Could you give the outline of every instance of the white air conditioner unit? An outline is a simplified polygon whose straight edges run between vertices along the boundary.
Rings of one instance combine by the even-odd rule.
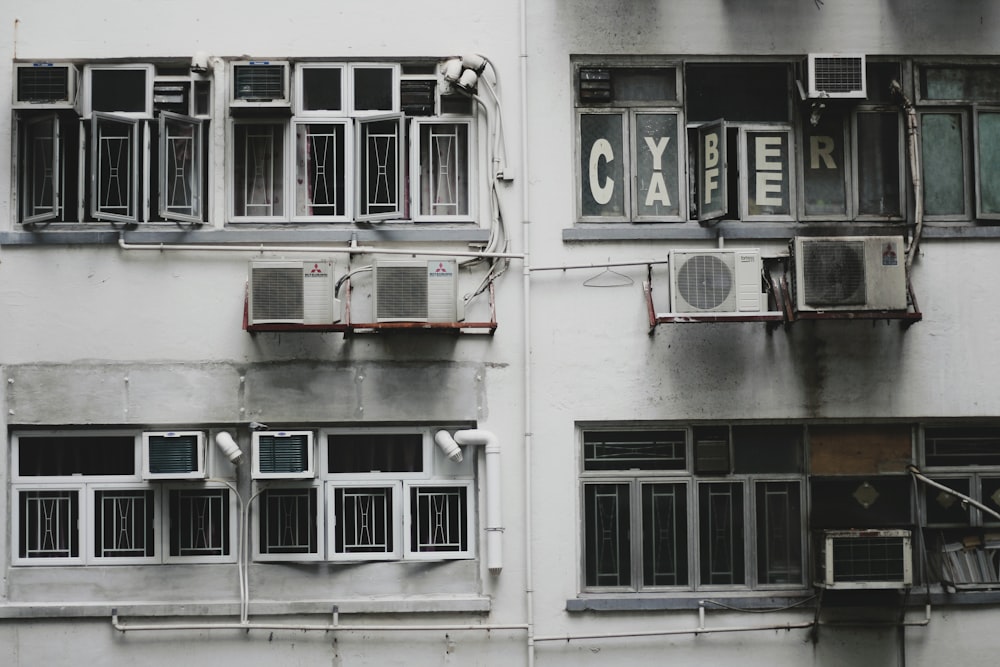
[[[762,289],[762,263],[759,249],[720,249],[703,251],[687,250],[674,250],[669,253],[671,310],[676,313],[756,313],[765,309],[766,299]]]
[[[904,242],[902,236],[871,236],[867,237],[795,237],[793,252],[796,306],[799,311],[848,311],[903,310],[907,309],[907,295]]]
[[[340,318],[340,302],[335,297],[336,282],[334,272],[334,263],[329,260],[287,260],[255,259],[249,263],[248,320],[249,325],[264,324],[294,324],[319,325],[336,323]]]
[[[156,479],[174,480],[179,479],[202,479],[206,478],[205,465],[205,433],[200,431],[164,431],[142,433],[143,461],[143,479],[151,480]]]
[[[807,96],[811,98],[848,98],[863,99],[867,98],[865,56],[860,54],[809,54],[807,61],[807,73],[808,77]]]
[[[252,435],[252,479],[306,479],[315,477],[313,432],[309,431],[254,431]]]
[[[289,74],[289,62],[265,60],[234,61],[231,66],[230,107],[286,107],[290,105]]]
[[[456,259],[390,260],[380,259],[375,262],[373,268],[373,305],[376,322],[458,322],[457,293],[457,278],[458,264]]]
[[[881,589],[902,588],[912,586],[912,539],[910,530],[828,530],[823,533],[817,572],[818,585],[833,589]]]
[[[77,68],[70,64],[42,62],[15,64],[13,108],[56,109],[73,108],[77,99],[78,73]]]

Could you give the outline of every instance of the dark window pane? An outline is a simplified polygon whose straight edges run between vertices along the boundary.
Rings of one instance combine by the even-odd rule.
[[[970,517],[969,508],[965,507],[959,497],[937,488],[927,485],[923,485],[926,507],[926,523],[931,524],[946,524],[969,525]],[[970,495],[970,480],[966,478],[949,478],[945,479],[935,478],[934,481],[950,488],[966,496]]]
[[[113,475],[132,475],[136,474],[135,459],[135,438],[131,436],[21,436],[18,445],[18,473],[23,476]]]
[[[316,489],[269,489],[262,494],[258,501],[260,508],[259,549],[262,554],[310,554],[318,552],[317,506]]]
[[[959,427],[957,428],[926,428],[925,433],[925,465],[930,466],[949,466],[1000,465],[1000,427]]]
[[[669,431],[589,431],[584,434],[584,469],[589,470],[684,470],[686,461],[685,452],[686,432],[681,430]]]
[[[108,112],[146,112],[147,93],[146,84],[147,71],[143,70],[110,69],[108,70],[92,70],[91,75],[91,102],[92,110]]]
[[[928,100],[953,100],[960,101],[995,102],[1000,101],[1000,68],[990,67],[922,67],[920,73],[921,97]]]
[[[410,492],[410,507],[411,549],[416,552],[463,552],[469,549],[468,539],[467,490],[466,486],[427,486],[425,487],[411,487]]]
[[[802,563],[801,502],[799,482],[761,482],[756,484],[757,560],[757,581],[762,584],[801,584],[803,571]]]
[[[423,439],[420,433],[378,433],[376,434],[332,434],[327,437],[328,455],[328,472],[335,473],[403,472],[421,472],[423,468]]]
[[[741,585],[745,582],[744,563],[744,540],[743,491],[741,483],[704,483],[699,485],[699,516],[700,580],[702,585]]]
[[[727,64],[690,64],[686,66],[687,109],[689,122],[705,122],[723,118],[728,121],[755,121],[786,122],[790,120],[789,103],[791,96],[787,64],[760,64],[752,65],[731,63]]]
[[[580,128],[581,166],[581,212],[583,216],[625,216],[625,183],[624,118],[619,114],[584,114],[579,117]]]
[[[985,216],[996,217],[1000,214],[1000,113],[981,111],[977,114],[977,145],[978,173],[976,174],[978,186],[978,214]]]
[[[899,118],[897,113],[863,112],[857,115],[859,214],[876,216],[893,217],[899,216],[901,211],[899,182],[900,172]]]
[[[803,190],[805,213],[810,216],[830,215],[835,216],[844,216],[847,212],[846,170],[844,145],[845,141],[845,116],[828,109],[819,117],[819,121],[815,126],[810,122],[807,113],[803,125]]]
[[[169,495],[169,540],[171,556],[224,556],[230,554],[230,539],[229,491],[225,489],[200,489],[196,490],[170,490]]]
[[[1000,478],[996,477],[990,477],[980,479],[980,496],[982,504],[996,512],[1000,512]],[[983,522],[989,524],[996,524],[999,520],[994,515],[983,512]]]
[[[393,523],[397,520],[393,515],[392,487],[346,487],[336,489],[334,493],[334,552],[339,553],[348,553],[391,554],[395,548],[394,542]]]
[[[631,586],[630,509],[629,484],[587,484],[584,489],[585,555],[585,577],[587,586]]]
[[[342,70],[338,68],[304,68],[301,70],[303,87],[302,96],[302,105],[304,110],[342,110],[341,89],[341,80]]]
[[[677,97],[676,82],[676,70],[672,68],[616,68],[611,71],[612,91],[612,101],[617,102],[667,102],[676,101]]]
[[[902,82],[902,77],[900,71],[900,66],[898,62],[875,62],[867,61],[867,102],[877,104],[890,104],[899,101],[890,93],[892,81]]]
[[[642,531],[643,585],[648,586],[679,586],[688,584],[687,527],[687,501],[685,484],[643,484],[642,489]]]
[[[391,111],[393,94],[393,71],[389,68],[359,68],[354,71],[354,110],[378,110]]]
[[[803,471],[802,426],[768,425],[733,426],[735,472],[744,474],[759,473],[797,473]]]

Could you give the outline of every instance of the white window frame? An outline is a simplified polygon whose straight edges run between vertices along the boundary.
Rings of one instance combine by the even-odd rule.
[[[406,552],[403,545],[404,523],[403,504],[401,498],[401,482],[372,479],[368,481],[342,481],[325,483],[325,493],[328,509],[327,532],[328,539],[327,556],[330,561],[390,561],[403,559]],[[336,552],[337,531],[341,528],[337,525],[336,494],[340,491],[360,488],[379,488],[386,489],[390,492],[388,525],[393,547],[391,551],[377,552]]]
[[[297,482],[291,480],[286,483],[267,482],[261,483],[252,501],[251,514],[251,529],[252,555],[254,560],[264,562],[270,561],[279,562],[307,562],[324,560],[326,513],[326,502],[320,485],[312,482]],[[310,518],[311,525],[316,532],[315,551],[302,553],[278,553],[262,551],[260,545],[262,537],[261,528],[264,510],[263,506],[267,492],[288,492],[291,491],[309,491],[316,499],[316,514]]]
[[[400,112],[400,89],[401,67],[398,63],[384,62],[373,62],[369,63],[348,63],[347,91],[344,98],[346,106],[352,116],[364,116],[373,115],[377,116],[396,113]],[[360,110],[356,108],[356,97],[355,92],[357,71],[366,70],[387,70],[391,70],[391,105],[390,109]]]
[[[229,121],[227,131],[227,146],[228,166],[227,171],[229,210],[230,219],[234,222],[283,222],[289,219],[288,209],[290,201],[288,196],[290,163],[288,143],[290,139],[290,124],[288,119],[282,119],[275,116],[269,116],[265,118],[236,118]],[[244,212],[239,214],[236,212],[237,188],[246,188],[246,181],[248,174],[244,173],[242,183],[237,183],[236,170],[237,151],[236,146],[237,126],[261,126],[272,126],[280,128],[282,143],[280,151],[273,151],[272,168],[279,165],[282,173],[277,177],[272,177],[272,199],[277,186],[281,186],[282,211],[279,215],[246,214],[247,203],[243,203]]]
[[[94,112],[93,108],[93,91],[92,76],[95,71],[141,71],[145,72],[144,111],[104,111],[108,113],[144,119],[153,118],[153,92],[155,73],[155,66],[151,64],[133,63],[129,64],[86,64],[83,69],[84,84],[83,88],[81,117],[88,120]]]
[[[22,432],[11,435],[11,497],[13,505],[11,513],[11,564],[17,566],[142,565],[172,563],[236,563],[239,519],[235,492],[226,483],[197,480],[173,482],[142,480],[142,433],[133,431],[71,431],[60,430]],[[42,476],[20,475],[20,438],[25,437],[132,437],[134,473],[127,475],[62,475]],[[152,491],[153,513],[153,555],[138,557],[97,556],[94,551],[99,540],[95,518],[98,491]],[[171,490],[191,492],[203,490],[224,491],[226,496],[225,510],[229,529],[224,538],[228,546],[228,554],[216,555],[170,556],[170,521],[169,494]],[[73,557],[21,557],[21,494],[41,491],[75,493],[78,514],[76,526],[70,527],[76,532],[80,555]]]
[[[159,118],[158,150],[159,156],[158,185],[159,215],[166,220],[171,220],[200,223],[204,220],[204,201],[202,195],[202,185],[203,177],[202,168],[204,161],[203,120],[194,117],[161,110]],[[172,144],[168,135],[168,123],[184,124],[191,128],[190,152],[191,173],[189,177],[191,188],[191,213],[170,210],[172,205],[167,201],[169,185],[173,180],[168,172],[168,154]]]
[[[20,118],[21,129],[17,143],[20,150],[15,163],[22,165],[19,178],[20,220],[21,224],[28,224],[58,219],[64,207],[62,187],[64,175],[62,171],[61,154],[63,149],[61,119],[58,113],[53,111],[42,115]],[[34,204],[35,186],[29,184],[33,174],[32,167],[37,159],[44,157],[50,165],[44,170],[49,173],[46,179],[50,184],[52,205],[50,212],[34,213]],[[38,155],[47,151],[35,150],[30,144],[33,136],[30,131],[31,127],[39,125],[45,122],[51,122],[53,127],[51,138],[51,152],[47,155]]]
[[[402,218],[405,211],[405,192],[404,188],[405,160],[404,116],[400,113],[378,115],[369,115],[355,120],[355,153],[356,159],[353,165],[355,176],[354,201],[354,218],[359,221],[376,221]],[[393,123],[395,127],[395,170],[386,169],[385,173],[394,177],[392,192],[386,193],[395,200],[384,204],[376,204],[371,201],[370,195],[378,190],[378,177],[373,188],[367,176],[370,157],[379,158],[378,151],[368,151],[368,142],[373,136],[367,132],[369,126],[379,123]],[[372,205],[391,206],[390,210],[370,212]],[[386,151],[385,155],[387,159],[392,152]],[[376,173],[382,169],[376,165]]]
[[[309,62],[305,63],[296,63],[294,71],[294,102],[293,109],[296,117],[317,117],[321,118],[344,117],[348,115],[349,106],[348,91],[348,68],[345,63],[335,62],[328,63],[324,62]],[[314,69],[335,70],[340,71],[340,90],[341,108],[325,110],[321,109],[306,109],[304,95],[306,89],[305,76],[305,71]]]
[[[142,150],[145,140],[144,126],[140,119],[120,114],[112,114],[101,112],[93,112],[90,118],[90,215],[95,220],[135,223],[139,222],[141,213],[145,208],[140,198],[148,192],[148,150]],[[118,187],[119,194],[127,194],[126,214],[100,210],[103,190],[101,180],[103,159],[115,157],[105,153],[100,132],[102,121],[121,124],[129,127],[129,143],[127,147],[130,163],[127,170],[129,181],[127,192]],[[117,172],[126,171],[119,165],[113,165],[110,170]],[[118,150],[118,157],[126,157],[122,152]],[[140,190],[141,181],[147,186]]]
[[[475,508],[473,480],[447,480],[436,479],[423,481],[402,481],[403,511],[403,533],[405,558],[409,560],[452,560],[473,558],[475,554],[475,544],[476,540],[474,506]],[[418,508],[414,508],[411,496],[413,490],[432,489],[436,487],[456,487],[464,489],[465,497],[464,509],[465,517],[459,530],[463,531],[468,548],[451,551],[421,551],[414,542],[412,536],[412,527]]]
[[[472,117],[426,117],[414,118],[410,123],[410,196],[412,209],[410,217],[416,222],[445,219],[459,221],[472,221],[477,208],[476,195],[476,167],[474,158],[476,154],[475,137],[475,129]],[[465,128],[465,141],[466,163],[463,168],[465,185],[466,213],[423,213],[425,199],[421,176],[423,172],[425,147],[422,140],[423,127],[444,126],[449,125]],[[456,198],[460,200],[461,196],[456,189]],[[461,185],[461,177],[455,185]],[[456,136],[456,149],[459,143]],[[433,148],[426,149],[433,153]]]
[[[292,203],[291,220],[295,222],[347,222],[351,220],[352,195],[355,175],[354,162],[354,152],[355,144],[350,121],[342,117],[325,117],[314,114],[291,120],[291,139],[294,143],[294,172],[290,174],[292,181]],[[309,208],[310,202],[304,201],[303,190],[306,186],[303,178],[301,187],[298,179],[300,164],[305,170],[305,150],[299,144],[299,128],[315,125],[327,125],[339,127],[338,136],[343,145],[344,160],[343,171],[340,177],[343,181],[343,196],[345,201],[337,203],[343,212],[338,215],[306,215],[298,212],[302,208]]]

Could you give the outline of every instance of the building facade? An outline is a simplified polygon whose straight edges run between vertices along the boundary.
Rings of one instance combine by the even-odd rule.
[[[15,3],[4,12],[0,154],[11,155],[0,168],[0,361],[5,455],[0,458],[0,641],[6,664],[315,664],[538,665],[726,662],[767,665],[986,664],[1000,645],[992,630],[1000,593],[1000,402],[991,392],[1000,364],[992,350],[1000,194],[1000,13],[988,2],[783,0],[535,1],[456,8],[443,2],[257,6]]]

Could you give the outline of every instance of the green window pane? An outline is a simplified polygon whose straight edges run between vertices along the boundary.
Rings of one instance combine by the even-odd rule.
[[[924,212],[928,215],[961,215],[966,213],[964,185],[965,181],[964,164],[962,145],[962,116],[958,113],[927,113],[921,117],[921,149],[923,170]]]

